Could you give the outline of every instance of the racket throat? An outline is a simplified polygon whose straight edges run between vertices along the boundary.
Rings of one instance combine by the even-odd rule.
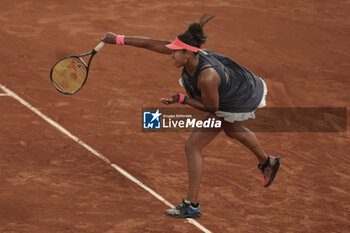
[[[88,67],[87,63],[80,57],[79,56],[79,60],[86,66],[84,67]]]

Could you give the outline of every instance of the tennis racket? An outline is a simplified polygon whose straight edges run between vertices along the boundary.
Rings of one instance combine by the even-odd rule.
[[[89,69],[92,59],[97,52],[101,50],[105,43],[101,42],[91,51],[83,54],[64,57],[57,62],[52,68],[50,74],[50,79],[53,85],[60,93],[67,94],[73,94],[80,90],[85,83],[87,79]],[[91,55],[87,63],[82,58],[88,56]]]

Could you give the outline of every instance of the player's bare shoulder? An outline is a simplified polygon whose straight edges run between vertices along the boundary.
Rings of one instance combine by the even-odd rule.
[[[217,86],[217,88],[220,84],[220,76],[218,72],[209,64],[207,64],[203,66],[202,65],[201,69],[206,68],[200,72],[198,79],[198,86],[199,88],[203,87],[203,85]]]

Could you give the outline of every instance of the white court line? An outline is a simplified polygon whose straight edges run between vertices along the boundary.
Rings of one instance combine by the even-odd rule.
[[[3,96],[9,96],[9,94],[6,94],[0,93],[0,97]]]
[[[78,143],[93,154],[104,161],[115,169],[123,175],[135,183],[165,204],[171,208],[174,208],[174,206],[161,196],[134,177],[129,173],[117,165],[110,162],[110,160],[88,145],[81,140],[77,137],[73,135],[67,130],[47,116],[38,110],[23,99],[13,92],[1,84],[0,83],[0,88],[7,93],[7,95],[12,97],[25,106],[35,113],[54,127],[66,135],[74,141]],[[210,233],[211,231],[207,229],[195,220],[191,219],[185,219],[190,223],[194,225],[201,230],[206,233]]]

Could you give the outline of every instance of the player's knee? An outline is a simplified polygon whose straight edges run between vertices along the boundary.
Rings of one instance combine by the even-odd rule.
[[[233,129],[225,129],[224,131],[227,136],[229,137],[240,141],[244,140],[247,136],[247,134],[245,132],[237,131]]]
[[[237,135],[235,132],[228,130],[225,129],[224,131],[226,135],[227,136],[231,138],[236,139]]]
[[[189,153],[193,150],[193,146],[188,140],[185,145],[185,150],[186,154],[191,154]]]
[[[189,155],[195,152],[200,152],[201,150],[201,148],[200,148],[194,144],[193,144],[191,140],[190,140],[186,142],[185,147],[185,151],[187,155]]]
[[[241,122],[236,122],[232,125],[229,125],[226,127],[224,129],[225,134],[229,137],[234,139],[241,140],[245,138],[246,136],[245,132],[244,127],[243,127]]]

